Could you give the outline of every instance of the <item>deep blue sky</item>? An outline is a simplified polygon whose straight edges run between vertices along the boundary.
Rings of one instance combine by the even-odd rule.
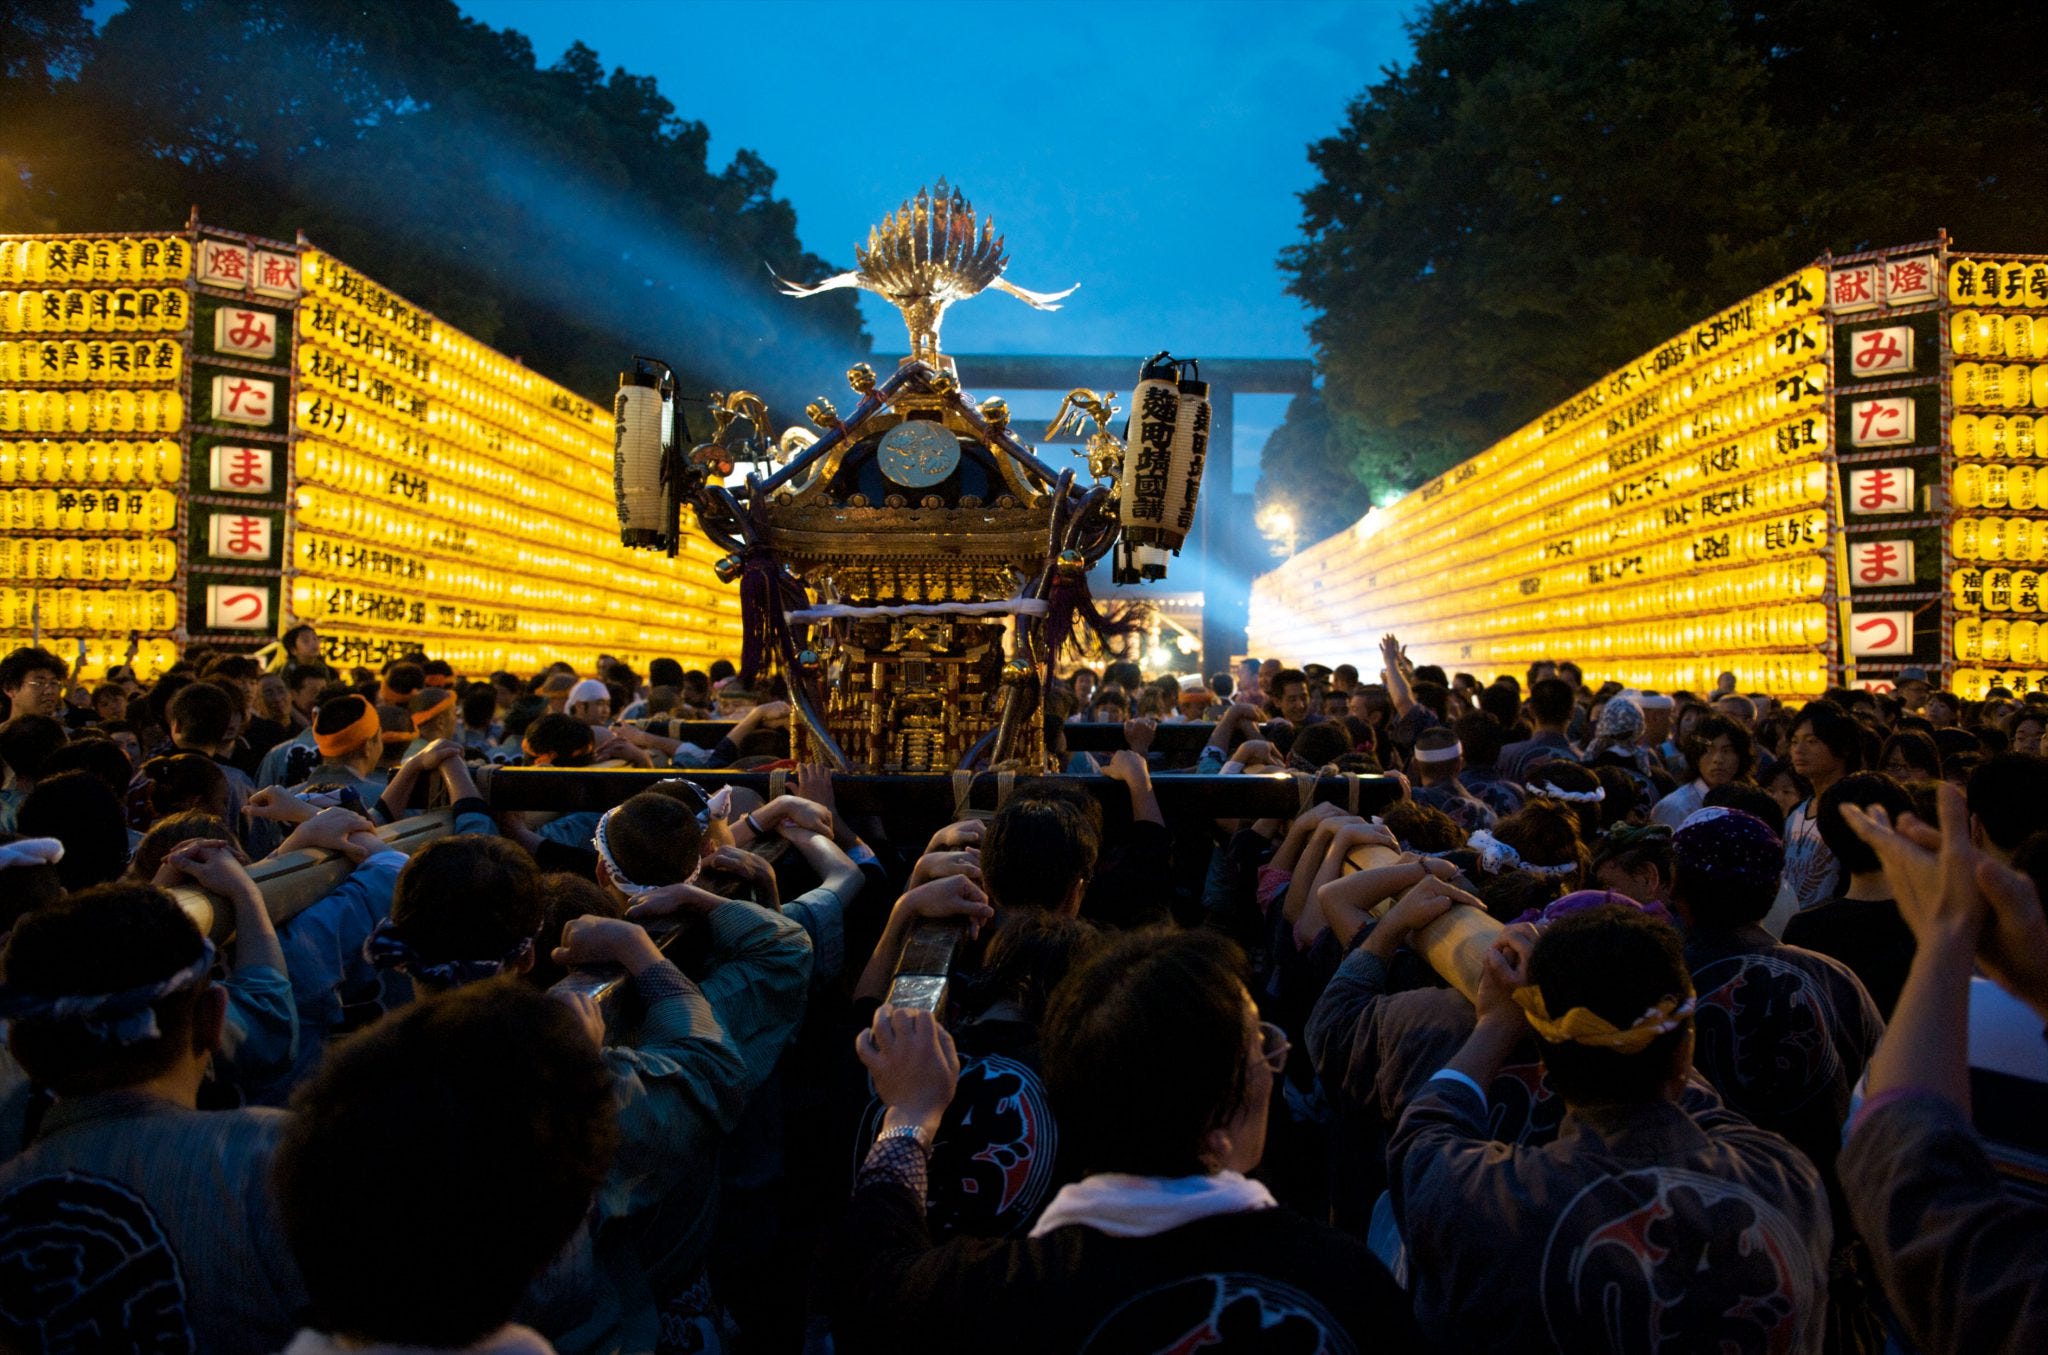
[[[779,172],[778,192],[794,204],[804,245],[843,268],[868,227],[921,185],[946,175],[1007,235],[1011,281],[1040,291],[1082,285],[1058,313],[1044,314],[994,293],[951,309],[943,333],[947,350],[1145,354],[1164,348],[1196,356],[1308,357],[1307,312],[1286,293],[1275,257],[1299,236],[1299,192],[1313,181],[1306,145],[1338,128],[1347,101],[1410,51],[1401,19],[1414,5],[1393,0],[1210,0],[1194,4],[1083,2],[913,4],[778,0],[743,3],[568,3],[564,0],[458,0],[470,17],[528,35],[543,66],[578,39],[595,49],[604,65],[654,77],[680,114],[709,126],[714,167],[751,148]],[[1240,488],[1248,488],[1256,449],[1282,412],[1276,400],[1239,402]],[[885,302],[862,293],[861,303],[880,356],[903,352],[902,324]]]

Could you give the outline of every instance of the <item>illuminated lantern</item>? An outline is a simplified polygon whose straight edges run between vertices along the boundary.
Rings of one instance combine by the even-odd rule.
[[[2008,636],[2008,650],[2013,663],[2031,665],[2036,661],[2039,629],[2038,622],[2022,620],[2012,623]]]
[[[1116,581],[1123,583],[1165,577],[1167,548],[1180,545],[1180,538],[1170,536],[1169,525],[1178,521],[1178,505],[1168,503],[1181,414],[1181,394],[1178,368],[1163,362],[1146,365],[1130,398],[1124,461],[1120,471],[1118,505],[1124,534],[1115,568]]]
[[[1982,626],[1980,645],[1985,662],[2003,662],[2007,659],[2010,626],[2006,620],[1992,619],[1984,622]]]
[[[1985,482],[1984,467],[1976,465],[1960,465],[1955,469],[1953,482],[1956,501],[1961,507],[1972,508],[1982,506],[1985,500]]]
[[[2028,512],[2037,506],[2036,491],[2036,469],[2026,466],[2015,466],[2006,471],[2008,500],[2013,508]]]

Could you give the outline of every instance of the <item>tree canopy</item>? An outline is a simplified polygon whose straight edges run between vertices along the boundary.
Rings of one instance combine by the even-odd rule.
[[[1387,71],[1352,102],[1342,127],[1308,151],[1320,178],[1302,197],[1304,240],[1281,256],[1292,290],[1320,313],[1312,325],[1327,403],[1264,459],[1260,498],[1296,497],[1311,540],[1357,517],[1370,496],[1410,488],[1475,452],[1681,328],[1823,254],[1930,239],[1943,226],[1968,249],[2026,251],[2048,248],[2048,86],[2037,55],[2048,48],[2048,10],[1963,0],[1936,9],[1903,0],[1813,0],[1749,6],[1706,0],[1436,0],[1410,23],[1415,60]]]
[[[0,43],[0,231],[93,231],[179,228],[194,204],[206,224],[289,240],[296,232],[471,334],[593,398],[607,399],[616,372],[635,351],[672,360],[692,386],[788,381],[785,400],[868,349],[850,293],[797,304],[775,297],[768,271],[811,281],[833,270],[799,243],[792,205],[774,195],[775,171],[746,149],[717,171],[708,163],[708,127],[680,117],[652,78],[604,69],[581,43],[542,69],[526,37],[464,18],[450,0],[367,6],[347,0],[132,0],[95,35],[79,0],[14,0]]]

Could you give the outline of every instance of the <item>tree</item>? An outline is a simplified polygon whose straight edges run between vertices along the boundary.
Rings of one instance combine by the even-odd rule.
[[[2036,56],[2048,34],[2045,11],[1968,1],[1929,23],[1927,7],[1886,0],[1738,7],[1721,0],[1437,0],[1411,24],[1416,59],[1370,86],[1350,106],[1342,128],[1309,149],[1320,180],[1303,195],[1305,240],[1282,255],[1292,291],[1321,312],[1311,326],[1335,423],[1325,472],[1353,471],[1378,490],[1409,488],[1465,458],[1692,322],[1824,253],[1927,238],[1942,224],[1982,248],[2037,249],[2048,206],[2048,119]]]
[[[832,270],[798,242],[794,209],[774,194],[774,170],[744,149],[720,172],[708,165],[709,129],[679,116],[651,78],[603,68],[581,43],[543,70],[525,37],[465,19],[450,0],[367,6],[348,0],[133,0],[96,36],[57,21],[81,8],[37,0],[53,14],[47,58],[8,59],[3,88],[35,115],[0,197],[0,229],[99,230],[176,227],[196,202],[206,223],[289,240],[297,232],[441,317],[589,396],[607,401],[616,371],[637,351],[676,360],[688,390],[742,383],[767,391],[785,410],[868,348],[852,298],[838,295],[800,306],[774,296],[766,264],[784,276],[815,280]]]

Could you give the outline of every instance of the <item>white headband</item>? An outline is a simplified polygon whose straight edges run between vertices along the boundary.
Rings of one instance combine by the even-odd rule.
[[[1531,793],[1569,803],[1599,803],[1605,800],[1605,792],[1604,787],[1589,791],[1567,791],[1548,781],[1531,781],[1527,788]]]
[[[1428,748],[1416,747],[1413,752],[1413,760],[1420,763],[1437,763],[1453,761],[1462,757],[1463,751],[1461,742],[1455,742],[1438,748]]]
[[[1505,870],[1519,870],[1546,878],[1561,878],[1576,873],[1579,868],[1575,862],[1543,867],[1525,862],[1515,848],[1499,840],[1485,829],[1470,834],[1466,846],[1478,853],[1481,867],[1487,874],[1498,874]]]
[[[20,866],[54,865],[60,862],[65,854],[63,844],[55,838],[26,838],[0,846],[0,871]]]
[[[667,886],[638,884],[625,875],[609,849],[607,830],[609,822],[621,806],[615,806],[600,818],[593,834],[592,844],[609,876],[611,884],[630,899],[635,899]],[[683,883],[694,881],[698,872],[694,867]]]

